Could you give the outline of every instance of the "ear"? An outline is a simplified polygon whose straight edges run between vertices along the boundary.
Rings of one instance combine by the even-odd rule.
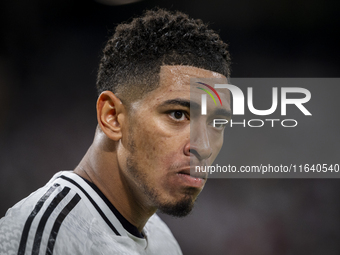
[[[104,91],[99,95],[97,102],[97,117],[98,123],[101,129],[111,140],[115,141],[119,141],[122,137],[122,126],[124,122],[124,117],[126,113],[125,108],[120,99],[115,96],[111,91]]]

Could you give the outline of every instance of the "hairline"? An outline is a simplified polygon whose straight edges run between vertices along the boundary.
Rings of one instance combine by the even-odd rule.
[[[159,72],[156,74],[152,74],[152,76],[156,75],[155,79],[156,78],[151,85],[152,85],[152,89],[147,91],[143,93],[139,96],[135,97],[131,100],[124,98],[124,95],[119,95],[125,93],[118,90],[121,90],[127,89],[134,90],[133,94],[135,94],[139,92],[137,91],[141,86],[142,85],[147,85],[142,81],[139,83],[132,84],[128,82],[120,85],[118,88],[116,93],[112,91],[122,102],[129,110],[131,105],[131,104],[146,97],[148,94],[160,87],[160,82],[161,76],[160,76],[162,69],[163,68],[167,68],[186,67],[193,68],[198,71],[208,72],[214,76],[216,77],[210,77],[213,78],[229,78],[229,76],[225,76],[225,75],[212,70],[206,69],[203,68],[190,65],[186,65],[176,64],[172,65],[167,64],[163,65],[159,65]],[[207,78],[205,77],[194,77],[197,78]],[[151,81],[153,80],[152,78]]]

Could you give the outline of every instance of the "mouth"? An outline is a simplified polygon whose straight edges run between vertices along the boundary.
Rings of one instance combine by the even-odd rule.
[[[194,168],[188,167],[187,168],[181,169],[178,173],[177,171],[177,175],[183,183],[184,185],[196,188],[203,188],[207,178],[207,174],[205,173],[195,172]]]
[[[208,177],[206,172],[199,172],[195,171],[195,168],[193,167],[189,167],[185,168],[179,171],[178,174],[188,175],[194,178],[199,178],[204,180],[208,179],[206,178]]]

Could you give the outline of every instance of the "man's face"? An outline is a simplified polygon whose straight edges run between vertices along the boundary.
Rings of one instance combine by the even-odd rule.
[[[132,103],[128,121],[128,128],[124,129],[120,148],[118,152],[119,165],[126,179],[131,191],[136,195],[139,203],[157,208],[166,213],[176,216],[186,216],[191,210],[196,198],[203,188],[208,176],[204,175],[190,176],[190,170],[196,165],[210,165],[216,157],[222,147],[223,139],[223,129],[212,127],[212,119],[225,117],[209,114],[205,115],[197,114],[190,116],[190,100],[192,104],[201,105],[201,90],[193,90],[190,98],[190,78],[225,78],[222,75],[206,70],[188,66],[162,66],[160,73],[160,86],[148,94],[142,99]],[[220,94],[223,104],[223,109],[230,112],[230,94],[225,92]],[[190,139],[190,123],[195,131],[195,136]]]

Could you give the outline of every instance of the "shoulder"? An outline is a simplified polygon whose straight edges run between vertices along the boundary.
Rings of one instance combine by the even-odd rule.
[[[100,195],[80,177],[68,171],[56,173],[47,184],[19,202],[7,211],[6,216],[0,219],[0,254],[109,254],[146,254],[150,255],[163,254],[182,254],[178,244],[166,224],[156,215],[151,217],[145,227],[145,239],[136,237],[129,233]]]
[[[61,240],[60,233],[68,232],[68,239],[64,239],[69,243],[76,242],[77,235],[81,237],[86,234],[89,224],[85,225],[84,216],[89,215],[84,204],[79,203],[81,198],[77,192],[71,188],[60,183],[56,180],[65,172],[59,172],[53,176],[51,180],[46,185],[32,193],[9,209],[4,217],[0,219],[0,254],[26,254],[30,253],[35,254],[46,253],[49,249],[53,250],[56,239]],[[78,214],[82,214],[82,217],[78,217]]]

